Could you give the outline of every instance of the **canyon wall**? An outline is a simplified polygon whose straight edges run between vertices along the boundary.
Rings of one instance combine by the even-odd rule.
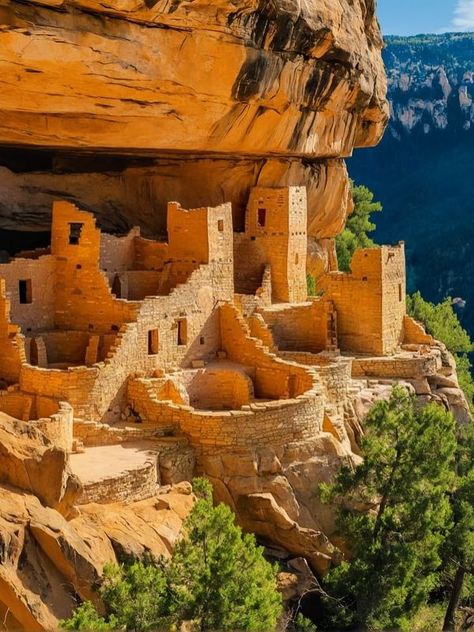
[[[93,0],[42,0],[23,2],[0,0],[0,182],[0,230],[48,231],[52,198],[72,200],[94,210],[103,229],[120,232],[138,223],[150,237],[164,231],[166,201],[176,199],[187,207],[233,202],[235,229],[242,229],[246,200],[251,186],[307,185],[309,199],[309,234],[323,243],[312,251],[324,255],[326,240],[340,232],[351,209],[346,168],[342,160],[357,147],[374,145],[380,139],[387,119],[386,84],[381,55],[382,42],[372,0],[340,0],[208,1],[128,0],[104,3]]]

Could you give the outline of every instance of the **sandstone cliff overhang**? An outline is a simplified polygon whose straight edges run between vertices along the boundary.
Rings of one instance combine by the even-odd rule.
[[[131,152],[188,152],[259,156],[337,157],[351,154],[353,148],[378,142],[387,121],[386,84],[381,55],[382,41],[374,11],[374,0],[342,0],[335,2],[311,0],[179,1],[128,0],[100,2],[96,0],[34,0],[27,2],[1,0],[0,5],[2,28],[0,32],[0,88],[2,93],[0,143],[5,144]]]

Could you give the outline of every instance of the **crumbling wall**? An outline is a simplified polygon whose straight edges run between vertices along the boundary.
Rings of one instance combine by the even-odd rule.
[[[133,269],[136,259],[136,245],[140,238],[140,229],[136,227],[123,236],[117,236],[101,232],[100,237],[100,267],[104,272],[108,273]]]
[[[52,237],[52,254],[57,258],[55,298],[55,325],[62,329],[83,330],[105,333],[135,319],[137,305],[113,298],[111,293],[107,277],[99,268],[100,250],[100,232],[96,227],[93,215],[79,210],[72,204],[63,201],[54,203],[53,210]]]
[[[220,320],[222,343],[223,348],[231,359],[245,366],[255,367],[255,377],[254,381],[256,397],[273,399],[290,398],[302,394],[312,388],[312,378],[303,368],[279,360],[275,355],[268,352],[261,341],[251,337],[245,321],[236,308],[228,303],[220,307]]]
[[[318,353],[327,349],[332,345],[330,320],[333,316],[333,304],[329,301],[315,299],[310,302],[297,305],[274,307],[259,310],[262,316],[271,331],[276,345],[281,351],[305,351],[313,353]]]
[[[61,449],[69,453],[72,451],[73,443],[73,410],[71,406],[64,402],[60,402],[58,411],[49,417],[45,417],[32,421],[32,425],[43,433],[51,442],[56,448]]]
[[[422,324],[418,322],[406,314],[403,321],[404,325],[404,337],[403,341],[405,344],[426,345],[431,346],[435,344],[435,340],[431,335],[427,334]]]
[[[20,332],[20,328],[11,322],[10,317],[10,301],[7,297],[6,292],[6,282],[0,277],[0,377],[9,383],[14,383],[18,382],[22,365],[26,360],[24,338]]]
[[[55,260],[52,256],[46,255],[36,259],[18,258],[0,266],[0,278],[4,279],[7,293],[10,301],[11,311],[10,315],[12,322],[20,326],[23,332],[51,329],[54,325]]]

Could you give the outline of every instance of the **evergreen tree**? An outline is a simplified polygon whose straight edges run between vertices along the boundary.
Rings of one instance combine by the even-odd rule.
[[[338,505],[337,528],[350,550],[349,558],[331,571],[325,583],[327,592],[335,596],[334,600],[325,600],[326,615],[325,620],[326,629],[346,629],[354,626],[372,630],[407,629],[411,618],[426,601],[437,580],[436,572],[441,563],[439,550],[450,524],[451,514],[448,494],[453,488],[452,464],[456,445],[454,419],[442,407],[431,404],[422,409],[416,407],[414,398],[397,386],[388,402],[378,401],[368,414],[365,423],[367,433],[361,445],[363,460],[357,467],[343,466],[334,484],[322,486],[322,498]]]
[[[456,488],[451,498],[451,504],[453,512],[453,526],[443,545],[442,553],[443,557],[443,575],[447,581],[448,603],[444,623],[443,630],[447,632],[455,632],[455,618],[458,607],[463,598],[473,597],[472,575],[474,574],[474,424],[470,423],[467,427],[459,429],[458,447],[456,457]],[[472,584],[466,589],[466,580],[469,576]]]
[[[105,566],[103,582],[99,590],[107,614],[103,618],[89,601],[78,607],[72,617],[62,623],[63,629],[102,632],[113,630],[144,632],[175,629],[182,621],[192,621],[193,630],[237,630],[253,632],[270,632],[275,629],[282,610],[281,597],[276,588],[276,569],[263,558],[262,549],[257,546],[253,535],[243,534],[229,508],[222,504],[212,507],[212,486],[203,479],[193,480],[193,489],[199,497],[184,525],[185,536],[176,546],[170,561],[149,559],[119,566]]]
[[[222,504],[212,508],[211,486],[203,490],[202,497],[196,504],[186,525],[187,537],[178,543],[173,554],[171,569],[171,588],[179,620],[191,619],[199,623],[199,630],[242,630],[267,632],[275,629],[281,610],[281,598],[275,588],[275,569],[262,558],[262,549],[257,547],[253,535],[243,534],[234,521],[235,517],[227,506]]]
[[[369,220],[372,213],[382,211],[382,205],[378,202],[374,202],[374,195],[366,186],[356,186],[351,180],[351,190],[354,203],[354,209],[347,221],[346,226],[342,233],[336,237],[336,248],[339,267],[340,271],[350,271],[350,264],[354,253],[357,249],[371,247],[375,245],[371,238],[366,234],[375,230],[376,226]]]

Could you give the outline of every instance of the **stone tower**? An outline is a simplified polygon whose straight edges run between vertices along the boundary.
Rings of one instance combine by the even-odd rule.
[[[307,208],[306,187],[265,188],[258,187],[252,189],[248,203],[246,219],[246,236],[258,246],[264,253],[266,261],[271,267],[273,301],[294,303],[305,301],[307,297],[306,272],[307,242]]]

